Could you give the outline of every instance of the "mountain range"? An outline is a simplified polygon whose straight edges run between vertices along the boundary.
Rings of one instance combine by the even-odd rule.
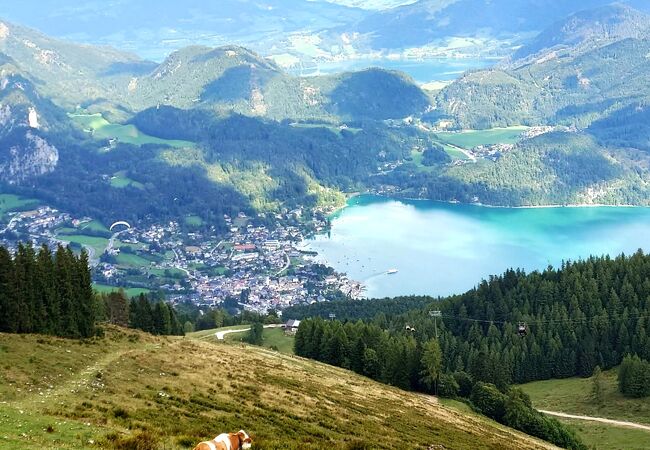
[[[195,213],[222,227],[224,213],[269,211],[298,206],[336,206],[344,200],[340,192],[387,188],[405,195],[510,206],[567,203],[647,204],[650,186],[648,150],[650,137],[645,126],[649,93],[647,83],[650,20],[646,14],[623,5],[610,5],[572,14],[552,24],[502,62],[486,70],[472,71],[438,92],[426,92],[403,73],[378,69],[303,78],[290,75],[271,59],[237,44],[218,47],[192,46],[176,50],[159,64],[123,51],[60,40],[9,22],[0,22],[0,141],[9,151],[1,155],[3,189],[44,200],[63,209],[108,221],[118,217],[133,220],[157,220]],[[480,129],[511,125],[547,127],[554,132],[534,133],[495,159],[459,164],[446,156],[440,129]],[[115,189],[109,181],[118,172],[135,182]],[[424,152],[428,166],[422,167],[412,158]]]
[[[0,17],[38,29],[52,36],[95,45],[109,45],[160,62],[172,52],[190,45],[218,46],[235,44],[245,46],[266,56],[273,56],[287,65],[297,67],[302,63],[307,64],[404,52],[410,49],[424,47],[429,52],[441,47],[460,54],[498,54],[505,57],[505,51],[575,11],[609,4],[610,0],[581,0],[577,3],[560,0],[371,0],[286,0],[201,2],[197,0],[186,2],[140,0],[133,2],[118,0],[107,2],[90,1],[80,4],[71,0],[27,0],[23,2],[0,5]],[[625,0],[625,4],[650,12],[650,7],[645,0]]]

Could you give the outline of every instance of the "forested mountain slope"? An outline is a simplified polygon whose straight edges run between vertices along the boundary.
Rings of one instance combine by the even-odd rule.
[[[412,298],[405,299],[415,308],[402,314],[398,305],[403,299],[385,300],[376,307],[370,306],[371,314],[365,317],[358,314],[359,306],[346,302],[285,310],[286,317],[326,316],[333,311],[340,320],[363,318],[387,338],[401,339],[402,351],[417,351],[417,346],[410,347],[410,339],[423,343],[435,336],[434,319],[429,316],[429,310],[441,310],[442,318],[437,321],[444,370],[450,373],[464,370],[476,380],[494,383],[499,386],[536,380],[591,375],[596,366],[607,369],[617,366],[626,354],[636,354],[645,359],[650,359],[650,343],[648,329],[650,322],[650,256],[640,251],[630,256],[608,257],[592,257],[585,260],[565,263],[560,267],[527,274],[519,270],[511,270],[483,281],[475,288],[461,295],[436,300],[431,297],[429,306],[422,308],[416,306],[426,299]],[[411,373],[398,365],[381,372],[385,382],[408,384],[418,379],[416,366]],[[345,331],[351,333],[340,361],[356,365],[353,354],[359,348],[357,339],[368,338],[353,334],[353,323],[345,324]],[[517,326],[526,323],[527,336],[519,336]],[[377,340],[363,341],[366,346],[377,344]],[[380,344],[375,350],[381,353],[388,350]],[[385,357],[379,357],[380,361],[390,361]]]
[[[515,124],[545,125],[550,124],[574,125],[582,128],[594,121],[629,105],[647,100],[650,94],[645,76],[650,66],[650,43],[646,37],[650,35],[650,16],[619,5],[615,5],[574,15],[546,30],[528,46],[517,52],[512,63],[488,70],[469,73],[441,92],[437,99],[440,111],[451,115],[461,128],[485,128]]]

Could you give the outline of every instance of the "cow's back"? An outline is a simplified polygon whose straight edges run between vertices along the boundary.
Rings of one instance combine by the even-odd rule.
[[[207,442],[202,442],[197,445],[194,449],[195,450],[229,450],[226,445],[221,442],[209,441],[205,441]]]

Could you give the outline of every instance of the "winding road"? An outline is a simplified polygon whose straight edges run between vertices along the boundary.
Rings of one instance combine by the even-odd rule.
[[[604,418],[588,416],[576,415],[559,412],[549,411],[543,410],[539,410],[539,412],[549,415],[557,417],[589,421],[597,422],[611,425],[621,427],[631,428],[638,429],[650,432],[650,425],[641,424],[632,422],[622,421]]]

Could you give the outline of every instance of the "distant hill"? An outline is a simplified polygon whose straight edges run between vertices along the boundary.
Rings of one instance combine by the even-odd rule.
[[[10,58],[17,67],[29,78],[38,85],[38,91],[67,109],[71,109],[84,102],[105,100],[114,96],[123,90],[122,95],[126,94],[129,81],[132,77],[151,70],[154,65],[140,59],[134,55],[109,48],[87,46],[49,37],[35,30],[0,21],[0,51]]]
[[[478,36],[497,37],[530,32],[540,31],[579,9],[586,9],[609,4],[611,0],[582,0],[578,3],[561,0],[420,0],[415,3],[376,13],[364,19],[354,27],[355,31],[369,35],[374,48],[396,48],[420,46],[435,40],[457,36]],[[645,8],[650,9],[646,4]]]
[[[0,179],[23,193],[48,199],[48,203],[68,211],[110,221],[118,216],[132,221],[170,219],[176,215],[201,214],[208,223],[223,226],[223,215],[300,206],[333,206],[343,202],[340,190],[356,190],[381,164],[401,159],[420,138],[420,132],[387,126],[381,121],[420,115],[431,107],[431,99],[408,77],[400,73],[378,69],[305,79],[288,75],[273,62],[241,46],[204,47],[196,46],[182,48],[158,65],[109,48],[80,45],[42,35],[36,31],[2,22],[0,41],[0,62],[4,79],[4,114],[0,129],[5,145],[16,150],[0,158],[4,170]],[[157,139],[183,136],[187,142],[121,140],[121,123],[130,122]],[[107,181],[114,173],[126,170],[142,189],[114,189]],[[29,123],[29,117],[38,118],[38,126]],[[84,184],[94,185],[96,189],[80,189]],[[69,113],[81,118],[72,124]],[[97,133],[96,126],[106,127],[102,133]],[[14,123],[20,123],[20,131],[15,131]]]
[[[435,398],[406,392],[377,383],[348,371],[260,348],[217,344],[185,338],[160,338],[110,327],[105,337],[81,342],[38,336],[0,335],[0,352],[2,359],[0,393],[4,401],[0,405],[0,438],[3,448],[112,449],[138,448],[145,449],[164,448],[172,450],[190,448],[200,441],[223,432],[245,429],[254,437],[254,449],[314,449],[331,448],[345,450],[364,448],[395,449],[408,443],[409,448],[490,449],[550,449],[555,448],[469,412],[440,404]]]
[[[181,3],[170,0],[139,0],[135,2],[124,0],[113,1],[109,4],[96,1],[86,2],[82,5],[72,0],[27,0],[20,3],[0,5],[0,17],[41,30],[49,35],[95,45],[108,45],[125,50],[135,52],[147,58],[161,60],[170,53],[183,47],[196,44],[215,46],[234,43],[251,46],[259,50],[285,45],[287,34],[300,32],[308,34],[320,30],[336,27],[359,20],[365,15],[363,10],[331,3],[302,0],[267,0],[263,2],[228,0],[209,2],[198,0],[187,0]]]
[[[530,48],[521,50],[521,55],[526,55],[552,44],[549,37],[556,35],[558,42],[564,41],[565,45],[558,46],[529,58],[487,70],[468,73],[441,92],[437,99],[440,110],[455,117],[460,127],[481,128],[514,124],[562,124],[583,127],[613,111],[634,103],[642,102],[650,96],[646,75],[650,67],[650,41],[642,37],[650,30],[650,17],[625,7],[616,6],[582,13],[569,19],[564,25],[555,25],[541,34]],[[565,35],[558,31],[564,29]]]
[[[650,36],[650,16],[646,14],[622,4],[614,4],[594,9],[578,12],[554,24],[514,54],[514,59],[521,59],[552,50],[576,46],[601,46],[607,43],[629,38],[636,39]]]
[[[348,6],[361,8],[369,10],[382,10],[413,3],[418,0],[322,0],[320,1]]]
[[[423,113],[430,105],[430,100],[411,78],[400,73],[378,69],[329,76],[302,78],[290,76],[272,62],[242,47],[228,46],[214,49],[205,47],[189,47],[174,53],[148,75],[134,79],[130,86],[128,96],[122,98],[123,102],[136,111],[160,105],[167,105],[182,109],[205,108],[221,114],[237,113],[246,115],[267,117],[278,120],[287,119],[314,119],[343,120],[403,118],[410,115]]]
[[[220,114],[236,113],[277,119],[320,119],[339,120],[399,118],[424,112],[431,104],[428,98],[413,80],[401,74],[377,69],[363,72],[303,79],[289,75],[273,62],[244,47],[231,45],[218,47],[190,46],[174,52],[160,64],[145,61],[133,55],[108,48],[82,45],[46,36],[37,31],[0,21],[0,50],[14,67],[38,86],[38,92],[68,111],[80,106],[91,112],[110,113],[115,120],[126,120],[134,113],[149,108],[164,105],[187,109],[205,108]]]

